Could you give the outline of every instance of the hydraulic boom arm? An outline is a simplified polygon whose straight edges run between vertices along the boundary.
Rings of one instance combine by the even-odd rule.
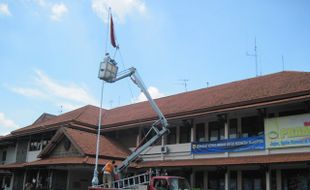
[[[125,78],[130,77],[135,84],[139,87],[146,97],[152,108],[158,116],[158,120],[153,123],[150,130],[155,130],[155,135],[145,143],[134,151],[116,168],[117,173],[123,170],[134,160],[146,149],[154,143],[169,131],[167,128],[168,127],[168,123],[165,117],[162,113],[157,105],[150,95],[145,86],[136,69],[132,67],[124,72],[117,74],[118,69],[115,62],[107,56],[100,68],[99,74],[99,78],[107,82],[112,83]]]

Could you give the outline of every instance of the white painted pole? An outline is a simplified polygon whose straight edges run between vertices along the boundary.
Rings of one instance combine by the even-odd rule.
[[[98,127],[97,136],[96,153],[96,158],[94,171],[93,176],[92,182],[92,186],[95,186],[99,184],[98,175],[98,162],[99,150],[100,134],[102,118],[102,108],[104,85],[104,81],[102,81],[101,96],[100,103],[99,118]]]
[[[266,171],[266,190],[270,190],[271,185],[270,184],[270,170],[269,167]]]

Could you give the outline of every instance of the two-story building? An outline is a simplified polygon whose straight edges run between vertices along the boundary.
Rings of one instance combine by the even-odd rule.
[[[170,133],[141,154],[141,159],[130,166],[130,172],[137,172],[150,168],[164,169],[170,175],[180,175],[189,179],[193,188],[205,189],[234,190],[281,190],[310,189],[310,146],[310,72],[282,72],[192,91],[157,99],[156,102],[168,120]],[[26,183],[35,180],[37,186],[41,186],[47,189],[85,189],[90,183],[93,171],[96,145],[96,131],[98,120],[99,108],[90,105],[58,116],[44,114],[31,125],[12,132],[10,135],[0,138],[0,152],[2,156],[2,165],[0,165],[0,184],[8,186],[12,189],[22,189]],[[147,102],[141,102],[108,110],[103,110],[103,118],[100,149],[100,164],[103,165],[108,160],[115,159],[118,163],[130,154],[130,150],[134,150],[138,146],[146,141],[144,137],[152,122],[156,120],[156,116]]]

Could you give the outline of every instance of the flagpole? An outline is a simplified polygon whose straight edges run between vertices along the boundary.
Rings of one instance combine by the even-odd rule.
[[[108,11],[107,20],[107,27],[106,40],[105,55],[107,53],[108,43],[109,39],[108,41],[109,37],[109,33],[110,27],[109,28],[110,24],[110,20],[111,8],[110,6],[108,10],[107,13]]]
[[[97,186],[99,184],[98,173],[98,164],[99,150],[100,134],[102,119],[102,108],[104,85],[104,81],[102,81],[101,94],[100,105],[99,116],[98,129],[97,136],[96,153],[96,158],[94,171],[93,176],[92,182],[92,186]]]

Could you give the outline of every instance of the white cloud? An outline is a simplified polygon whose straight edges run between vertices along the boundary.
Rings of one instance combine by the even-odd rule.
[[[36,81],[39,85],[49,93],[57,97],[58,97],[71,100],[78,102],[95,104],[96,101],[89,95],[86,89],[75,84],[65,85],[60,84],[52,79],[50,78],[41,71],[37,70],[35,71],[37,76]]]
[[[38,4],[38,5],[42,7],[46,6],[46,4],[47,4],[45,0],[34,0],[34,2]]]
[[[4,113],[0,112],[0,135],[5,135],[9,134],[9,132],[18,128],[20,127],[13,121],[7,118],[6,117]]]
[[[149,94],[150,94],[153,99],[159,98],[164,96],[164,94],[159,91],[156,87],[150,86],[148,89]],[[138,97],[136,102],[140,102],[145,101],[147,100],[144,94],[141,92]]]
[[[5,16],[11,16],[11,13],[9,9],[8,4],[2,3],[0,3],[0,14],[1,14]]]
[[[79,107],[83,105],[88,104],[96,105],[97,101],[90,95],[87,89],[83,87],[73,83],[69,84],[62,84],[56,81],[45,74],[40,70],[35,70],[35,74],[33,84],[31,87],[8,87],[14,92],[20,94],[24,96],[42,99],[53,103],[58,107],[62,106],[64,110],[68,111]]]
[[[68,10],[65,4],[61,3],[57,4],[53,4],[51,7],[51,14],[50,16],[51,20],[56,21],[61,21],[63,17],[68,11]]]
[[[11,90],[16,93],[26,96],[31,97],[41,97],[41,98],[45,97],[45,94],[39,90],[37,89],[28,88],[18,87],[12,87]]]
[[[137,12],[143,15],[146,13],[146,8],[145,4],[143,0],[92,0],[92,8],[93,10],[97,15],[99,17],[106,22],[107,22],[108,16],[108,11],[110,7],[112,10],[113,15],[116,19],[117,20],[124,21],[126,16],[127,16],[135,12]]]

